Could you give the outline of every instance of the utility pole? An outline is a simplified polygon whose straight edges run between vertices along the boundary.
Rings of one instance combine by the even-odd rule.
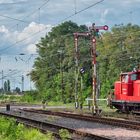
[[[4,81],[4,73],[2,69],[2,93],[4,89],[3,87]]]
[[[24,76],[22,75],[21,79],[22,83],[21,81],[22,85],[22,88],[21,86],[22,90],[22,93],[24,93]]]

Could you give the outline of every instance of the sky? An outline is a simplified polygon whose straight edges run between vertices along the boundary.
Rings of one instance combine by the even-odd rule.
[[[4,80],[10,79],[13,90],[16,86],[21,87],[21,80],[22,74],[24,77],[24,90],[33,89],[34,87],[33,83],[30,81],[30,77],[26,75],[31,71],[34,61],[37,56],[36,48],[35,44],[39,42],[41,37],[44,37],[51,29],[51,28],[60,24],[65,21],[70,20],[80,25],[86,24],[84,25],[91,26],[93,22],[97,25],[108,25],[110,29],[115,25],[126,24],[130,23],[140,25],[140,20],[139,16],[140,12],[140,0],[0,0],[0,61],[0,87],[2,87],[2,75],[4,76]]]

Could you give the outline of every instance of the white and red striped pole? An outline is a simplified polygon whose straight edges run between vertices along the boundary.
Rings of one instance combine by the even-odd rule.
[[[92,90],[93,102],[92,111],[95,115],[97,110],[98,112],[98,108],[96,100],[98,99],[96,99],[97,95],[96,97],[97,91],[96,93],[97,89],[97,85],[98,87],[97,83],[97,79],[96,64],[96,42],[95,33],[92,37],[91,39],[93,40],[91,40],[92,46],[92,65],[93,69],[92,84]],[[101,26],[95,26],[95,24],[94,22],[91,28],[90,26],[90,31],[92,35],[92,31],[94,33],[97,31],[102,30],[108,30],[108,26],[107,25]]]
[[[90,36],[90,32],[82,32],[84,33],[80,32],[76,32],[75,34],[74,32],[74,39],[75,53],[75,61],[76,65],[75,74],[75,108],[77,109],[79,106],[79,99],[78,86],[79,72],[79,60],[78,62],[79,58],[78,43],[79,36],[80,37],[86,37]]]
[[[78,57],[78,35],[76,34],[74,35],[75,49],[75,61],[76,65],[75,74],[75,108],[77,109],[79,107],[78,98],[78,84],[79,70]]]
[[[96,98],[96,90],[97,86],[96,88],[97,83],[96,85],[97,78],[96,67],[96,41],[95,37],[92,37],[92,41],[91,39],[92,43],[92,65],[93,69],[92,84],[92,90],[93,102],[93,106],[92,111],[95,115],[97,107]]]

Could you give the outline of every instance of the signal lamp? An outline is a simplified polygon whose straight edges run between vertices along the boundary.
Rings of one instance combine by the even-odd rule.
[[[106,24],[103,28],[104,30],[108,30],[108,26]]]
[[[96,39],[94,37],[92,40],[93,43],[96,43]]]

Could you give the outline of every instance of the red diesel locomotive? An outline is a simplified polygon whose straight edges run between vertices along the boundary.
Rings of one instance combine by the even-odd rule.
[[[114,93],[112,98],[110,102],[111,104],[111,106],[113,106],[119,110],[125,112],[136,111],[140,111],[140,70],[137,71],[124,73],[121,73],[120,76],[120,80],[115,82],[115,84]]]

